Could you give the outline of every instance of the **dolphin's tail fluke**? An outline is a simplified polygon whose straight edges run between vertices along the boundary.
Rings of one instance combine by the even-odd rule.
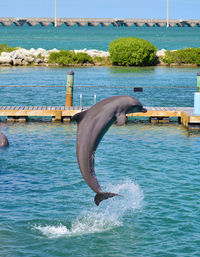
[[[101,193],[97,193],[94,199],[95,204],[98,206],[100,203],[100,202],[109,198],[111,198],[115,196],[120,196],[119,194],[107,192],[103,192]]]

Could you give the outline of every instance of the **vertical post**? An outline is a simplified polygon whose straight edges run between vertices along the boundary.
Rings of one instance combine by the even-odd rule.
[[[70,70],[67,75],[67,81],[66,96],[66,106],[72,106],[73,104],[73,93],[74,77],[74,72],[71,70]]]
[[[169,0],[167,0],[167,29],[169,26]]]
[[[198,73],[197,74],[197,92],[194,93],[194,114],[196,115],[200,115],[200,72]]]
[[[198,73],[197,74],[197,92],[200,92],[200,72]]]
[[[80,94],[80,108],[82,111],[82,94]]]
[[[54,26],[57,27],[57,0],[55,0],[55,21]]]
[[[94,94],[94,104],[96,104],[96,94]]]

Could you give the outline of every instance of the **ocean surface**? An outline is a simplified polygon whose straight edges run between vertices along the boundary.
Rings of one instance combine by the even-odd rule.
[[[191,27],[172,27],[168,28],[164,27],[111,27],[113,26],[105,27],[80,27],[76,26],[72,27],[67,27],[64,25],[56,28],[52,26],[47,27],[43,27],[39,25],[32,27],[25,25],[21,27],[17,27],[13,24],[12,26],[6,27],[0,25],[0,44],[6,43],[10,46],[19,46],[27,49],[34,48],[38,48],[51,49],[55,48],[60,49],[94,49],[107,51],[109,47],[110,42],[120,37],[135,37],[142,38],[151,42],[159,49],[163,48],[168,50],[181,49],[189,47],[200,47],[200,31],[199,27],[189,28]]]
[[[98,208],[94,203],[94,193],[85,183],[80,173],[76,158],[76,123],[53,123],[49,120],[32,118],[28,123],[8,123],[1,119],[0,124],[0,131],[7,135],[10,145],[7,149],[0,149],[0,257],[68,256],[93,257],[123,257],[128,256],[155,257],[200,257],[200,207],[199,203],[200,187],[200,133],[188,131],[175,120],[168,124],[151,124],[146,120],[130,119],[127,125],[120,127],[113,125],[103,138],[96,152],[95,167],[98,180],[103,189],[123,195],[102,202]],[[94,102],[95,93],[98,101],[113,95],[128,94],[136,97],[146,106],[193,106],[194,93],[196,89],[196,74],[200,68],[150,67],[142,68],[87,67],[83,68],[73,68],[75,74],[74,105],[80,105],[80,94],[82,94],[82,105],[91,106]],[[67,68],[27,67],[0,67],[0,105],[53,106],[64,105],[65,101]],[[156,36],[160,28],[124,28],[101,28],[112,31],[103,38],[100,32],[93,35],[85,32],[85,42],[77,33],[84,28],[75,28],[74,40],[70,43],[66,38],[59,47],[58,34],[62,39],[62,33],[57,33],[57,39],[50,35],[54,28],[0,27],[1,35],[1,42],[25,47],[62,48],[79,48],[96,48],[106,51],[109,40],[113,39],[118,29],[118,36],[136,29],[138,34],[146,30],[146,38]],[[198,46],[196,36],[200,31],[196,28],[175,28],[176,33],[170,28],[171,33],[182,34],[182,40],[178,43],[175,38],[168,36],[162,44],[158,39],[159,48],[181,48],[185,45],[190,46]],[[144,92],[134,93],[133,87],[142,86]],[[59,28],[55,31],[69,31],[73,34],[72,28]],[[95,28],[85,28],[91,31]]]

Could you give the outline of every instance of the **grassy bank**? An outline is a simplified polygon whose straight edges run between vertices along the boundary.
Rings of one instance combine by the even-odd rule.
[[[186,48],[188,49],[183,49],[175,51],[167,51],[165,54],[165,56],[161,57],[160,61],[168,65],[177,65],[190,64],[199,66],[200,64],[200,48]]]
[[[17,49],[16,47],[12,47],[8,46],[5,44],[0,44],[0,56],[2,52],[11,52]]]
[[[82,65],[86,66],[97,65],[101,66],[102,65],[111,65],[111,62],[110,57],[103,57],[95,56],[93,57],[84,52],[77,52],[66,50],[60,50],[59,52],[55,53],[51,53],[49,57],[49,63],[57,65],[66,66],[73,66]]]

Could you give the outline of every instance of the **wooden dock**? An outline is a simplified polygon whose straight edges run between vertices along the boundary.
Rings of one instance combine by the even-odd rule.
[[[81,108],[77,106],[0,106],[0,119],[5,117],[8,122],[13,122],[20,121],[22,122],[27,121],[28,118],[33,117],[48,117],[55,121],[61,122],[66,120],[69,121],[73,115],[81,111],[88,109],[90,107],[85,107]],[[127,114],[127,116],[132,117],[148,117],[151,123],[158,123],[169,122],[171,117],[175,117],[188,129],[200,129],[200,116],[194,115],[194,108],[190,107],[145,107],[148,111],[145,113],[135,113]]]

